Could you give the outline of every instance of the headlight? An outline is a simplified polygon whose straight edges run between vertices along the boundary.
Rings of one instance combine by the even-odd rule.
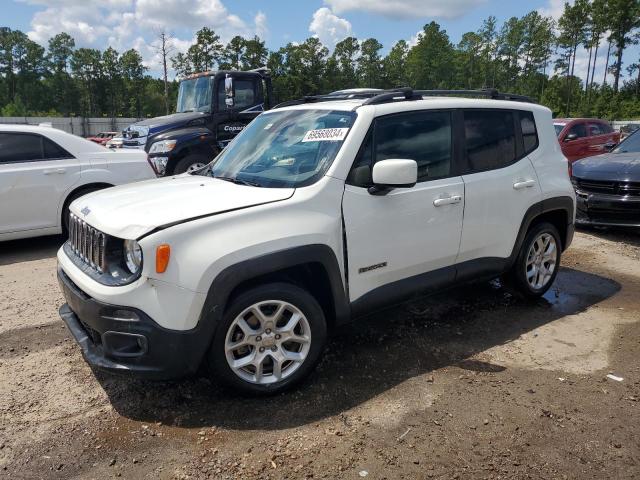
[[[124,245],[125,262],[127,267],[132,274],[136,274],[140,271],[142,264],[142,250],[140,246],[137,241],[133,240],[125,240]]]
[[[150,154],[157,153],[165,153],[169,152],[175,148],[176,144],[176,140],[166,140],[153,143],[149,151]]]
[[[154,170],[155,170],[156,174],[161,176],[165,174],[168,161],[168,157],[149,157],[148,160]]]

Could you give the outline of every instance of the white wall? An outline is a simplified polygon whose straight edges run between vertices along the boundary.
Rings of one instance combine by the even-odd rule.
[[[132,118],[96,118],[74,117],[0,117],[0,124],[22,124],[37,125],[41,123],[51,123],[52,127],[57,128],[70,133],[85,137],[93,135],[103,131],[121,131],[133,123],[137,122],[140,119]]]

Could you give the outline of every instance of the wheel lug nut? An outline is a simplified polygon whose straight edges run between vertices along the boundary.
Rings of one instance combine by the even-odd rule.
[[[274,344],[271,348],[272,351],[276,351],[277,350],[277,346],[275,345]]]
[[[276,334],[275,337],[276,340],[280,340],[281,339],[281,335],[280,334]]]
[[[262,341],[262,337],[261,336],[257,336],[256,338],[256,342],[257,340],[258,342]]]
[[[272,333],[271,332],[271,329],[266,329],[265,333],[268,334]]]
[[[266,350],[265,349],[264,347],[260,347],[259,350],[260,353],[262,353]]]

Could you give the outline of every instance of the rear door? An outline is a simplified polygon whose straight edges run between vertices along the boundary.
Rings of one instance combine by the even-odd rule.
[[[523,218],[529,207],[541,200],[541,192],[536,173],[527,155],[539,146],[534,117],[531,112],[493,109],[469,109],[464,111],[464,140],[463,179],[465,187],[465,208],[461,244],[457,262],[460,276],[474,276],[484,270],[500,270],[504,259],[510,256]]]
[[[343,200],[343,210],[348,258],[348,276],[350,299],[355,301],[372,292],[377,292],[368,298],[381,304],[421,289],[453,281],[455,274],[453,266],[458,250],[462,224],[464,200],[464,186],[461,178],[455,171],[453,159],[454,153],[452,111],[426,111],[401,113],[378,118],[373,125],[349,174]],[[418,182],[413,188],[397,188],[385,195],[373,195],[368,192],[371,181],[371,168],[375,162],[392,158],[412,159],[418,162]]]
[[[64,196],[75,183],[79,181],[81,167],[79,161],[59,145],[39,134],[10,132],[0,132],[0,233],[4,233],[57,227],[60,222],[58,208]]]
[[[593,121],[587,123],[587,128],[590,136],[589,155],[598,155],[610,151],[618,142],[617,136],[609,125],[600,121]]]

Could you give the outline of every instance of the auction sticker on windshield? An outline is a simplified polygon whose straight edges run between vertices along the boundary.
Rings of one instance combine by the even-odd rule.
[[[348,132],[349,128],[327,128],[325,129],[321,129],[311,130],[306,133],[302,141],[303,142],[328,141],[342,141],[346,136]]]

